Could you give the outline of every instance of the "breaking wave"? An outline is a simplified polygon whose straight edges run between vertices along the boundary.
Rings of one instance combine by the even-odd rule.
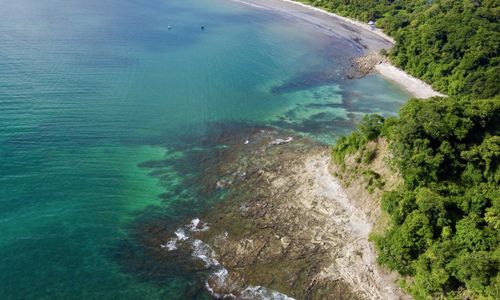
[[[295,300],[286,295],[261,286],[249,286],[240,291],[238,297],[231,293],[225,294],[220,294],[215,292],[214,288],[222,288],[227,287],[228,270],[221,265],[219,261],[215,258],[215,252],[211,247],[200,240],[191,237],[189,233],[199,232],[209,230],[209,225],[198,218],[194,218],[189,224],[177,229],[174,233],[175,237],[171,238],[168,242],[159,246],[170,251],[177,250],[177,244],[180,242],[186,242],[191,244],[192,254],[194,258],[202,261],[207,269],[211,271],[211,273],[205,282],[205,288],[212,296],[219,299],[272,300]],[[226,231],[220,238],[226,239],[228,234]]]

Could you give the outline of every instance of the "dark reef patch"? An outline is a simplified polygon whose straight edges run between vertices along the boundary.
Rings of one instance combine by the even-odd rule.
[[[325,85],[332,84],[336,83],[338,80],[342,79],[342,75],[340,73],[332,73],[325,71],[315,71],[311,72],[306,72],[300,73],[291,78],[287,81],[279,85],[277,85],[271,88],[271,92],[276,94],[293,92],[303,90],[305,90]]]
[[[192,257],[192,248],[188,245],[180,245],[176,251],[168,252],[160,246],[168,241],[179,226],[189,223],[191,219],[201,215],[222,200],[226,194],[225,187],[235,182],[244,180],[252,174],[235,173],[233,169],[233,161],[244,162],[254,144],[266,144],[274,138],[287,136],[273,128],[244,123],[229,123],[209,123],[205,129],[187,136],[180,132],[168,135],[168,153],[164,159],[141,162],[138,167],[148,170],[149,174],[159,179],[166,190],[160,197],[165,206],[148,208],[136,215],[134,220],[127,228],[129,239],[120,241],[115,248],[110,249],[110,255],[124,272],[156,285],[175,285],[184,299],[205,299],[207,294],[203,283],[210,271],[204,264]],[[179,181],[172,185],[172,177],[175,172],[182,175],[174,179]],[[226,186],[219,183],[224,182]]]

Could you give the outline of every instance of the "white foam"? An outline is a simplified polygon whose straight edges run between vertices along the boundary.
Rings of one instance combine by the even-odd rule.
[[[201,260],[205,263],[205,267],[210,268],[208,267],[219,266],[220,264],[217,260],[213,258],[214,254],[212,248],[200,240],[194,240],[192,243],[192,247],[193,251],[192,255],[197,258]]]
[[[166,248],[169,252],[177,249],[178,242],[185,241],[191,242],[192,250],[192,256],[197,259],[202,261],[206,268],[213,271],[210,275],[209,279],[205,281],[206,290],[213,296],[217,298],[232,299],[250,299],[265,300],[269,299],[284,300],[295,300],[283,294],[260,286],[252,286],[248,287],[242,291],[241,297],[237,297],[231,293],[221,295],[215,292],[213,287],[210,286],[210,282],[215,287],[221,288],[227,285],[228,270],[221,265],[214,257],[215,253],[211,247],[198,239],[193,239],[188,232],[195,232],[204,231],[209,229],[208,225],[198,218],[196,218],[182,228],[178,228],[174,233],[175,237],[171,238],[166,244],[160,244],[161,248]],[[227,231],[220,235],[220,238],[224,240],[228,238],[228,233]]]
[[[176,235],[178,240],[180,241],[184,241],[188,239],[190,237],[188,237],[183,229],[180,228],[175,231],[175,235]]]
[[[205,286],[208,292],[213,296],[218,299],[221,298],[225,298],[223,299],[230,298],[232,299],[237,298],[232,294],[221,295],[217,293],[216,293],[210,285],[209,281],[214,282],[218,287],[222,287],[225,285],[227,276],[228,276],[228,272],[226,268],[222,267],[220,267],[220,269],[210,275],[210,279],[206,281],[205,282]]]
[[[229,294],[221,295],[215,292],[213,288],[209,285],[211,283],[220,288],[225,286],[228,275],[228,270],[221,265],[214,257],[215,253],[211,247],[198,239],[194,239],[191,243],[192,247],[192,256],[204,262],[206,269],[210,268],[215,271],[210,274],[209,280],[205,281],[205,286],[208,292],[213,296],[217,298],[227,298],[231,299],[236,298],[233,294]],[[261,286],[250,286],[242,290],[240,299],[272,300],[296,300],[290,297],[286,295]],[[194,219],[187,227],[198,227],[201,221],[198,219]],[[220,236],[224,239],[228,237],[228,233],[226,232]]]
[[[211,286],[209,285],[208,281],[205,281],[205,287],[208,292],[214,297],[217,299],[223,298],[222,295],[219,294],[215,292]]]
[[[216,278],[214,280],[216,281],[218,285],[222,286],[225,282],[228,275],[228,271],[226,268],[222,267],[219,270],[215,272],[211,275],[212,278]]]
[[[159,245],[162,247],[160,248],[165,248],[169,251],[172,251],[177,249],[177,242],[180,241],[184,241],[188,239],[189,238],[186,234],[184,230],[181,228],[179,228],[173,233],[177,236],[174,238],[170,239],[167,243]]]
[[[191,220],[190,224],[187,225],[187,227],[190,231],[195,232],[200,232],[209,230],[210,228],[207,223],[202,222],[199,218],[194,218],[196,219]],[[201,223],[201,227],[200,225]]]
[[[242,291],[240,299],[265,300],[296,300],[282,293],[277,292],[261,286],[249,286]]]
[[[274,140],[271,143],[270,141],[270,145],[279,145],[291,142],[293,139],[293,137],[289,137],[285,139],[278,138]]]
[[[190,225],[187,225],[191,228],[196,228],[200,222],[200,219],[198,218],[194,218],[196,219],[191,220]]]
[[[177,249],[177,239],[175,238],[173,238],[170,240],[165,244],[160,244],[161,248],[167,248],[168,251],[172,251]]]
[[[165,248],[169,251],[177,250],[177,242],[182,242],[186,241],[190,238],[185,229],[181,228],[176,228],[178,229],[174,232],[175,236],[175,237],[170,239],[169,241],[164,244],[160,244],[161,249],[165,249]],[[204,222],[202,227],[198,229],[198,227],[200,223],[200,219],[197,218],[190,221],[192,222],[185,226],[186,227],[191,231],[193,232],[198,231],[204,231],[209,229],[209,228]]]

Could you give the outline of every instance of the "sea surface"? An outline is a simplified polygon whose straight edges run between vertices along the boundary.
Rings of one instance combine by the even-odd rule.
[[[306,135],[326,145],[352,129],[365,113],[393,114],[410,96],[398,87],[376,75],[348,81],[349,57],[363,52],[349,41],[327,36],[311,26],[265,11],[225,0],[1,0],[0,5],[0,299],[210,299],[202,284],[203,271],[195,274],[182,266],[187,259],[163,263],[145,255],[134,228],[157,218],[174,226],[194,217],[213,201],[196,189],[196,181],[218,158],[196,159],[194,152],[204,150],[214,140],[237,136],[243,144],[248,128],[274,127],[289,133]]]

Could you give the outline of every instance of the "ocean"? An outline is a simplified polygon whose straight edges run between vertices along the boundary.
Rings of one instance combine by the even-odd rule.
[[[377,75],[348,80],[350,56],[362,54],[363,50],[346,40],[328,36],[312,27],[273,13],[226,0],[45,0],[3,0],[0,9],[0,299],[211,299],[203,284],[204,269],[198,272],[183,267],[192,257],[167,261],[147,256],[135,230],[141,223],[161,220],[173,228],[195,217],[216,200],[196,188],[197,181],[217,160],[217,156],[198,160],[193,152],[207,150],[214,140],[235,136],[243,141],[249,128],[271,127],[292,134],[308,136],[319,143],[329,144],[350,131],[365,113],[392,115],[411,95]]]

